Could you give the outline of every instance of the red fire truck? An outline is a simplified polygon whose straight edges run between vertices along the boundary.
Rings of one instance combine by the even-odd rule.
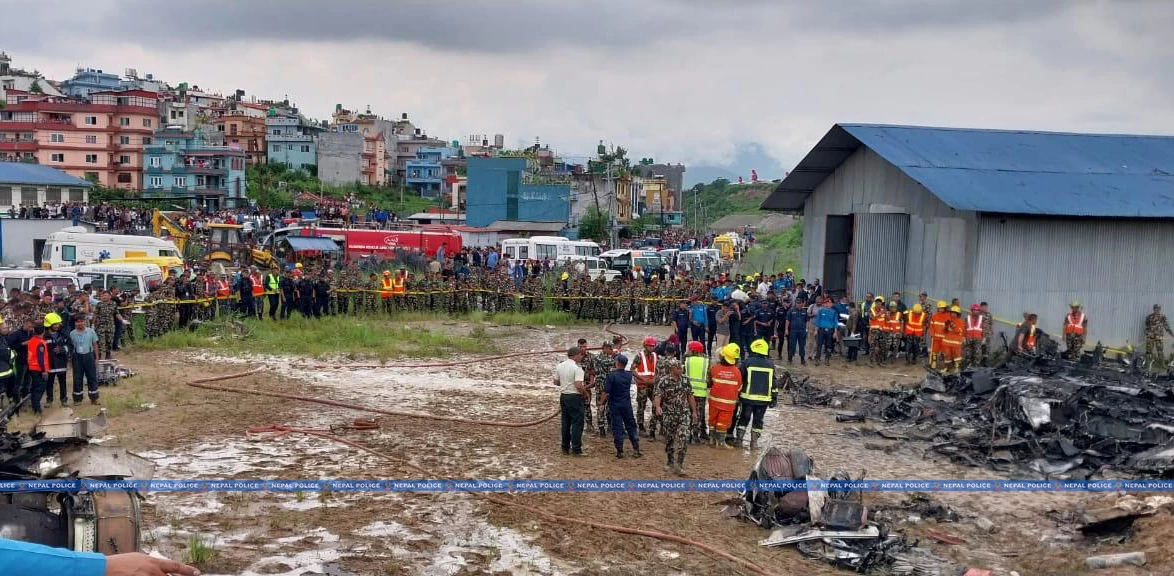
[[[370,255],[386,257],[395,257],[397,249],[412,252],[422,252],[428,257],[433,257],[442,245],[446,254],[451,255],[461,250],[462,242],[459,234],[445,227],[418,227],[407,229],[387,230],[327,228],[313,226],[295,225],[275,230],[265,241],[265,245],[272,249],[284,238],[288,236],[330,237],[342,248],[348,260]]]

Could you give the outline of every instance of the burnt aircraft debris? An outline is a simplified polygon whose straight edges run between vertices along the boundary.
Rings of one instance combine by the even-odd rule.
[[[996,368],[981,368],[951,375],[929,372],[917,388],[895,387],[888,389],[826,389],[806,380],[797,380],[788,388],[796,405],[836,408],[838,421],[882,423],[886,426],[871,431],[888,438],[907,438],[931,442],[931,449],[963,464],[1052,479],[1085,479],[1111,471],[1119,476],[1174,477],[1174,380],[1169,373],[1152,377],[1137,359],[1102,360],[1104,351],[1097,350],[1077,360],[1015,355]]]
[[[0,492],[0,533],[7,537],[56,547],[113,554],[139,551],[141,547],[140,494],[133,490],[123,491],[113,490],[93,492],[82,490],[75,492]],[[107,480],[150,480],[154,471],[154,464],[115,446],[91,442],[92,438],[106,427],[105,410],[93,419],[77,418],[66,408],[49,409],[31,433],[13,433],[6,431],[9,420],[26,401],[28,397],[0,412],[0,480],[31,481],[69,479]]]

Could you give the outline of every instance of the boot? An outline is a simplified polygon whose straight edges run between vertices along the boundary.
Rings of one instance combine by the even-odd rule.
[[[743,448],[743,441],[745,432],[745,428],[739,427],[736,432],[735,442],[734,446],[739,449]]]
[[[755,450],[757,446],[758,440],[761,434],[760,432],[753,432],[752,430],[751,435],[750,446],[750,450]]]

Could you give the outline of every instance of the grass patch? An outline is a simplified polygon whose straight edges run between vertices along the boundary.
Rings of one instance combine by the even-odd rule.
[[[213,538],[206,539],[198,535],[191,535],[187,542],[187,548],[183,554],[184,563],[200,568],[206,568],[208,563],[216,559],[219,555],[219,551],[214,548],[213,543]]]
[[[784,230],[771,234],[758,234],[755,246],[746,253],[738,265],[738,272],[745,274],[763,272],[770,274],[783,272],[788,268],[793,268],[797,279],[802,277],[801,258],[801,252],[803,236],[803,222],[800,218],[796,223]]]
[[[544,311],[527,313],[523,312],[501,312],[488,316],[486,320],[505,325],[544,325],[565,326],[574,325],[580,323],[573,314],[565,312],[552,310],[542,310]]]

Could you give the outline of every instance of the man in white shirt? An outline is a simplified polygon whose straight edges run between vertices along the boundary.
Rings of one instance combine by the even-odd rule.
[[[584,379],[584,371],[580,365],[583,355],[578,346],[571,346],[567,352],[567,359],[557,365],[554,371],[553,384],[559,387],[560,393],[561,421],[561,446],[563,454],[570,454],[576,456],[583,456],[581,441],[584,422],[583,401],[585,396]]]

